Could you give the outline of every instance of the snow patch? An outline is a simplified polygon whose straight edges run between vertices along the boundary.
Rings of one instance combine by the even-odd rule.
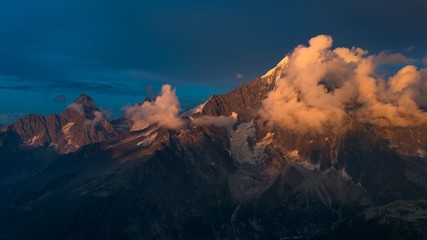
[[[64,126],[62,127],[62,131],[65,135],[69,135],[69,130],[75,123],[76,122],[72,122],[68,123]]]
[[[158,134],[159,133],[155,133],[151,135],[150,135],[145,138],[144,139],[144,140],[137,143],[136,145],[139,146],[145,147],[149,145],[154,141]]]
[[[200,113],[203,109],[205,105],[210,99],[210,97],[206,102],[197,106],[186,111],[181,113],[180,116],[183,117],[189,117],[195,114],[196,113]]]
[[[275,134],[276,133],[272,133],[268,132],[264,138],[259,142],[255,145],[261,146],[259,145],[265,145],[265,146],[272,143],[273,139],[273,137]]]
[[[150,129],[146,131],[135,135],[128,138],[127,138],[119,143],[119,144],[126,143],[133,141],[140,138],[150,136],[153,132],[157,130],[159,128],[153,128],[151,129]],[[157,133],[156,134],[157,136]]]
[[[30,138],[27,142],[27,145],[34,145],[37,140],[38,139],[42,136],[40,135],[36,135],[38,136],[34,136],[31,140]]]
[[[278,68],[284,69],[285,68],[286,68],[289,62],[289,57],[287,56],[281,60],[277,65],[277,66],[268,71],[265,75],[262,76],[262,78],[267,78],[274,74]],[[280,74],[278,74],[277,76],[276,74],[276,79],[270,79],[268,80],[271,84],[271,81],[276,81],[280,78]]]
[[[137,131],[142,130],[150,126],[150,125],[147,121],[141,120],[137,120],[135,121],[134,121],[132,126],[130,130],[131,131]]]
[[[61,129],[64,135],[68,145],[74,145],[76,147],[80,147],[76,144],[73,144],[70,137],[71,136],[69,131],[71,127],[76,123],[74,122],[70,122],[69,124],[68,122],[65,126],[61,127],[63,128]]]
[[[241,164],[247,163],[253,165],[258,165],[262,164],[265,160],[265,156],[264,152],[265,148],[271,141],[267,140],[259,143],[254,146],[253,149],[249,148],[248,139],[255,138],[255,132],[256,128],[254,122],[244,122],[239,124],[236,130],[228,129],[228,131],[230,138],[230,149],[231,155],[235,160]]]

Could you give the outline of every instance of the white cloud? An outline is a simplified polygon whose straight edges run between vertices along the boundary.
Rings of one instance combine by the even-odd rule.
[[[74,103],[72,103],[67,107],[70,109],[77,111],[82,117],[86,118],[85,124],[89,125],[94,126],[101,122],[102,121],[107,120],[105,119],[111,115],[111,114],[112,113],[107,110],[103,110],[103,109],[93,111],[94,116],[92,119],[88,119],[85,115],[84,108],[82,105]]]
[[[181,128],[186,124],[179,116],[180,108],[180,104],[175,92],[175,89],[172,90],[171,86],[165,83],[162,87],[160,95],[152,102],[147,101],[140,105],[136,104],[136,105],[130,107],[126,107],[126,116],[137,124],[142,122],[150,124],[157,124],[160,126],[172,129],[176,129]]]
[[[192,124],[200,126],[207,126],[224,127],[231,128],[233,125],[237,120],[237,114],[233,112],[231,116],[204,116],[192,120]]]

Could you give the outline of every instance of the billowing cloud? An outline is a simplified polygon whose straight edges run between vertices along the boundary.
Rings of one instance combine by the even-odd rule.
[[[384,63],[410,62],[411,60],[400,54],[389,54],[385,52],[375,55],[368,55],[368,52],[359,48],[338,48],[332,49],[332,37],[324,35],[320,35],[311,39],[308,46],[299,45],[289,56],[288,67],[283,70],[282,78],[278,79],[275,89],[269,93],[260,112],[261,117],[269,124],[300,131],[322,131],[326,128],[332,128],[338,130],[345,128],[346,124],[352,120],[384,126],[411,126],[427,123],[427,113],[419,109],[427,107],[427,69],[419,69],[411,65],[406,66],[393,76],[388,79],[384,79],[375,73],[377,66]]]
[[[55,97],[54,101],[60,103],[66,102],[66,99],[64,95],[59,95]]]
[[[233,112],[231,116],[204,116],[192,120],[192,124],[199,126],[209,126],[222,127],[231,128],[233,125],[237,120],[237,114]]]
[[[237,80],[238,79],[244,78],[244,75],[240,73],[237,73],[236,76]]]
[[[407,63],[414,62],[415,60],[407,57],[400,53],[391,53],[387,51],[383,51],[376,56],[373,56],[373,62],[376,64],[396,63]]]
[[[173,91],[170,85],[165,84],[162,87],[160,95],[152,102],[146,101],[140,105],[137,104],[133,106],[126,108],[126,117],[133,121],[135,125],[136,124],[143,125],[146,123],[151,124],[157,124],[160,126],[172,129],[182,128],[185,124],[184,120],[179,117],[180,108],[180,104],[177,97],[174,88]]]

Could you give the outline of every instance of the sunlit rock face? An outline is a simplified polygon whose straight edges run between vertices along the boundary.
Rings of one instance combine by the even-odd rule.
[[[238,114],[239,120],[246,121],[250,121],[256,116],[264,98],[265,98],[267,93],[272,90],[274,86],[274,82],[270,82],[267,78],[259,78],[252,80],[249,84],[243,83],[241,86],[227,94],[213,95],[206,103],[203,108],[201,112],[194,115],[196,117],[200,115],[225,116],[230,116],[234,112]]]

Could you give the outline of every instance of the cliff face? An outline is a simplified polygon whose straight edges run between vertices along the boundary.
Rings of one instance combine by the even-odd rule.
[[[238,114],[238,119],[241,121],[252,121],[257,115],[259,110],[262,105],[262,102],[270,91],[274,89],[277,80],[285,75],[284,71],[288,64],[289,59],[286,56],[277,66],[260,78],[257,78],[249,82],[249,85],[245,82],[239,87],[229,93],[218,95],[213,95],[206,103],[200,113],[193,115],[195,117],[202,115],[207,115],[218,116],[222,115],[229,116],[234,112]]]
[[[236,89],[228,93],[219,95],[213,95],[205,104],[201,113],[195,115],[195,117],[202,115],[222,116],[220,115],[230,116],[233,112],[238,113],[238,119],[242,121],[249,121],[255,118],[257,111],[260,107],[263,99],[265,98],[267,93],[274,87],[273,83],[269,82],[265,79],[258,78],[253,80],[248,84],[244,83]]]

